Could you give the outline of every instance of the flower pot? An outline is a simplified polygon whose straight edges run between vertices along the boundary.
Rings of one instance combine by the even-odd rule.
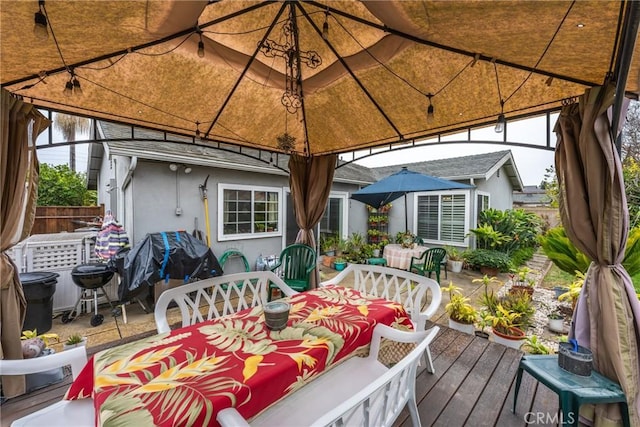
[[[380,257],[380,249],[374,249],[373,252],[373,257],[377,257],[376,258]]]
[[[474,334],[475,330],[475,325],[473,324],[468,324],[459,322],[449,318],[449,322],[448,323],[450,328],[468,334]]]
[[[574,374],[582,376],[590,376],[592,371],[592,366],[593,356],[590,350],[581,346],[577,346],[577,351],[573,349],[573,345],[571,343],[564,342],[559,343],[558,358],[558,365],[563,369]]]
[[[63,350],[84,346],[86,346],[87,338],[85,337],[83,337],[82,341],[79,343],[69,344],[65,342],[64,344],[63,342]]]
[[[334,263],[334,269],[337,271],[341,271],[345,268],[347,263],[345,262],[338,262]]]
[[[489,333],[482,331],[475,331],[474,334],[477,338],[478,337],[485,339],[488,339],[489,337]]]
[[[554,290],[556,299],[558,299],[562,294],[566,293],[569,289],[565,287],[557,286],[552,289]]]
[[[534,288],[530,286],[522,285],[512,285],[509,291],[511,295],[512,294],[522,293],[522,292],[526,293],[530,296],[532,296],[534,291]]]
[[[325,255],[322,261],[322,264],[327,267],[331,267],[333,263],[333,261],[335,257],[333,256]]]
[[[562,318],[556,319],[552,318],[548,318],[548,323],[547,325],[549,330],[553,332],[562,333],[564,332],[564,319]]]
[[[524,342],[526,338],[526,336],[524,332],[518,328],[514,327],[509,328],[510,334],[504,334],[492,328],[493,337],[493,341],[515,349],[519,349]]]
[[[450,271],[456,273],[460,273],[462,269],[463,265],[463,261],[453,260],[448,260],[448,264],[449,268]]]
[[[498,272],[499,272],[497,268],[493,267],[481,266],[480,269],[481,274],[486,275],[490,277],[497,276]]]

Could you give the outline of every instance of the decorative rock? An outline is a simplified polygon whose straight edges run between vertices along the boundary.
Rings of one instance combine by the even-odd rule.
[[[40,338],[29,338],[21,342],[23,358],[25,359],[38,357],[43,351],[45,347],[44,341]]]

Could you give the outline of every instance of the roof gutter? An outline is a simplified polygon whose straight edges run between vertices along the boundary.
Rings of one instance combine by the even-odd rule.
[[[126,189],[130,183],[132,179],[133,173],[137,166],[137,161],[138,159],[136,155],[131,158],[131,162],[128,169],[123,181],[122,187],[122,191]]]

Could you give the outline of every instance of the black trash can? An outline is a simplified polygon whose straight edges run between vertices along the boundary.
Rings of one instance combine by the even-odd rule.
[[[22,330],[32,330],[37,329],[38,334],[44,333],[50,330],[52,326],[53,296],[56,288],[58,273],[48,272],[29,272],[19,274],[20,279],[27,304],[25,319]]]

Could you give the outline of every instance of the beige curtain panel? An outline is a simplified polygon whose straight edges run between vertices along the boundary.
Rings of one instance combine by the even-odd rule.
[[[611,126],[608,114],[614,98],[614,87],[610,85],[587,90],[578,103],[563,108],[555,130],[558,136],[556,152],[556,169],[560,190],[560,211],[562,222],[571,241],[593,261],[588,271],[583,288],[575,310],[571,334],[579,344],[592,350],[596,370],[611,379],[619,382],[627,397],[632,426],[640,426],[639,370],[640,303],[636,296],[631,279],[622,265],[628,232],[629,222],[621,162],[611,135]],[[598,405],[594,411],[581,411],[581,415],[591,419],[598,426],[622,425],[618,405]]]
[[[316,248],[316,243],[313,230],[322,218],[330,193],[337,159],[337,155],[330,155],[314,157],[305,157],[297,155],[291,155],[289,162],[290,175],[289,180],[297,223],[300,228],[295,243],[301,243]],[[312,274],[310,288],[315,288],[319,281],[319,275],[317,269]]]
[[[0,356],[4,359],[22,359],[21,342],[20,338],[26,307],[26,303],[16,267],[5,252],[10,248],[29,235],[35,217],[38,177],[38,164],[35,147],[36,137],[51,124],[35,107],[9,94],[6,90],[2,89],[2,130],[2,144],[0,154],[1,215],[0,230]],[[24,377],[2,377],[2,389],[5,397],[12,397],[25,393]]]

